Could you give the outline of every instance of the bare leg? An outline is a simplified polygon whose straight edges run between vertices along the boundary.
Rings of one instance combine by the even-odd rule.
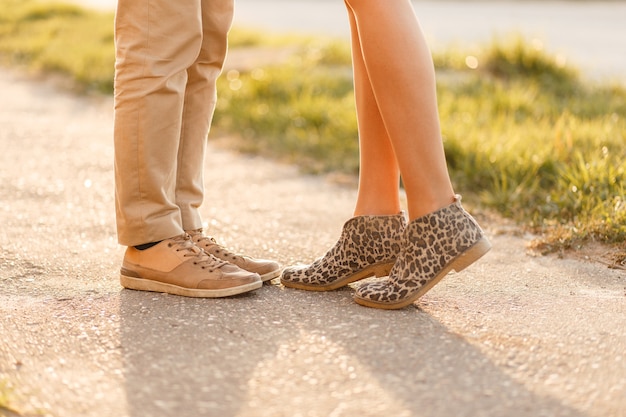
[[[354,14],[349,6],[347,6],[351,28],[352,49],[355,93],[359,131],[360,166],[358,195],[354,215],[375,215],[396,214],[401,210],[399,200],[399,170],[394,151],[373,93],[368,74],[364,62]]]
[[[362,51],[362,60],[355,59],[355,88],[357,92],[357,104],[373,96],[391,141],[406,190],[410,220],[414,219],[453,203],[454,193],[448,174],[442,142],[437,107],[434,70],[431,56],[412,6],[409,0],[346,0],[355,23],[358,37],[353,42],[353,52]],[[372,145],[369,141],[381,141],[380,129],[375,122],[367,125],[361,125],[361,144],[365,163],[370,164],[369,150],[382,149],[384,145]],[[392,165],[378,162],[379,177],[386,183],[390,183]],[[361,103],[358,107],[360,123],[372,110],[373,105]],[[367,167],[359,194],[365,196],[370,193],[364,187],[375,186],[368,179]],[[373,94],[363,91],[367,78]],[[376,158],[380,160],[389,156],[377,154]],[[359,49],[354,48],[356,43],[361,44]],[[364,132],[366,128],[373,132]]]

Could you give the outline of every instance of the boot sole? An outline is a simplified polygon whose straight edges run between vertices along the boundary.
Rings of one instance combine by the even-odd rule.
[[[388,276],[395,262],[373,265],[372,265],[358,272],[341,279],[325,285],[316,285],[284,281],[281,277],[281,283],[286,287],[304,290],[315,291],[331,291],[345,286],[353,282],[373,276],[380,277]]]
[[[135,290],[156,292],[165,293],[188,297],[203,298],[221,298],[240,294],[254,290],[262,287],[263,283],[261,280],[235,287],[211,290],[212,289],[196,289],[186,288],[174,285],[151,280],[120,275],[120,283],[125,288]]]
[[[460,272],[472,264],[486,254],[492,248],[491,244],[487,238],[483,237],[472,246],[455,258],[445,267],[430,281],[420,288],[417,292],[402,300],[392,303],[383,303],[361,298],[357,296],[354,297],[355,302],[364,306],[381,309],[399,309],[407,306],[413,303],[418,299],[425,294],[445,277],[450,271],[454,270]]]

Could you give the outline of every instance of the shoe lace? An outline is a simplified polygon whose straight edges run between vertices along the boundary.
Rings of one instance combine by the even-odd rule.
[[[230,251],[226,248],[218,243],[214,237],[204,235],[200,230],[192,235],[192,239],[195,243],[208,246],[214,246],[213,252],[221,256],[222,254],[224,258],[230,258],[235,260],[241,257],[241,256]]]
[[[185,234],[169,240],[168,246],[178,252],[184,252],[182,257],[193,258],[193,263],[200,266],[203,269],[208,269],[212,271],[228,263],[212,255],[207,253],[199,247],[194,244],[190,235]]]

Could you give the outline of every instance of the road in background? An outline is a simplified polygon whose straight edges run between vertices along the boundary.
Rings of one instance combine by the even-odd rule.
[[[606,1],[571,2],[564,1],[415,1],[414,5],[426,35],[433,49],[454,45],[465,47],[487,43],[496,37],[520,34],[527,38],[540,40],[548,52],[557,54],[582,70],[585,75],[597,79],[626,81],[626,2]],[[235,25],[253,27],[280,32],[293,32],[348,37],[349,31],[344,3],[340,0],[236,0],[236,10]],[[114,8],[117,0],[72,0],[85,5],[108,9]]]

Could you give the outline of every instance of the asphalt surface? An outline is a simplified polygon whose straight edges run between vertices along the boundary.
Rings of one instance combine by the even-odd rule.
[[[78,97],[8,70],[0,70],[0,387],[7,387],[11,407],[23,416],[139,417],[260,416],[316,417],[363,416],[529,416],[626,417],[626,273],[597,262],[555,257],[531,257],[526,252],[527,237],[514,233],[514,229],[477,212],[495,248],[465,272],[451,275],[414,305],[396,312],[363,308],[352,302],[352,287],[324,294],[285,289],[275,282],[251,294],[225,299],[194,299],[121,289],[117,275],[124,249],[116,244],[113,199],[112,104],[110,98]],[[283,265],[314,260],[335,242],[345,221],[350,217],[355,196],[354,184],[300,174],[297,168],[231,152],[212,144],[206,160],[207,196],[203,211],[210,232],[236,251],[279,260]],[[16,415],[1,409],[0,415]]]

